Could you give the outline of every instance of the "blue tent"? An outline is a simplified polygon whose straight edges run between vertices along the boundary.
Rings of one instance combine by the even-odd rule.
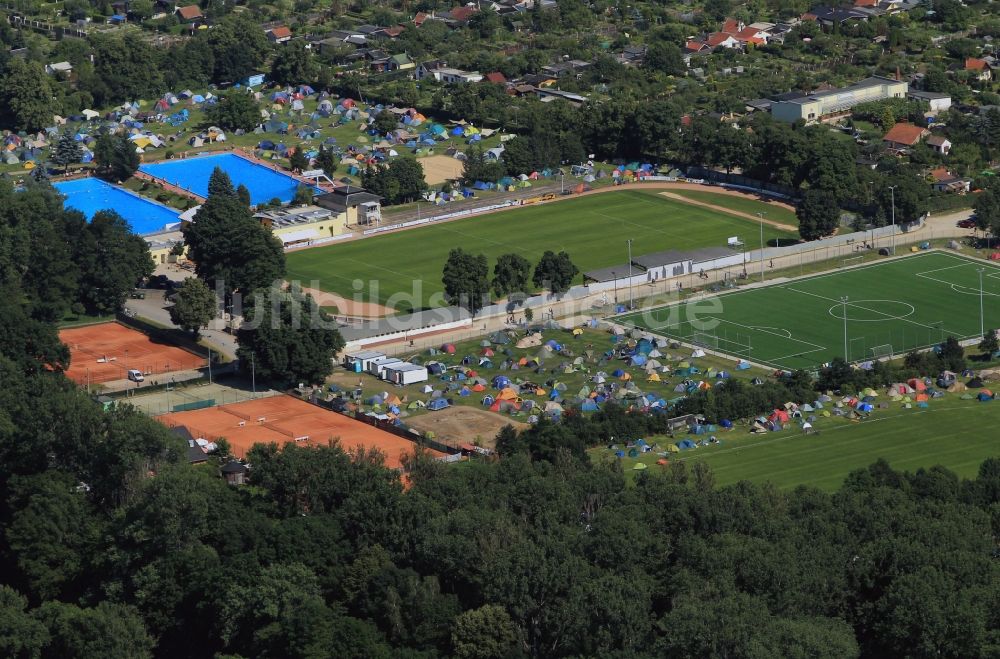
[[[561,348],[560,344],[554,340],[551,339],[544,344],[556,351],[560,350]]]
[[[723,419],[720,423],[720,427],[728,429],[733,427],[733,422],[727,419]]]
[[[493,386],[497,389],[502,389],[509,386],[510,382],[509,378],[502,375],[498,375],[493,378],[492,382]]]
[[[450,131],[450,135],[455,136],[462,136],[463,134],[463,130],[461,126],[456,126]]]
[[[449,404],[447,400],[442,398],[436,398],[428,402],[427,407],[428,410],[435,411],[447,408]]]
[[[992,396],[991,396],[985,392],[980,392],[977,397],[979,401],[984,402],[990,401],[993,400]]]
[[[860,412],[869,412],[873,410],[873,406],[869,403],[865,402],[861,402],[856,406],[856,410]]]
[[[636,354],[629,358],[630,363],[634,366],[641,366],[646,363],[647,359],[644,355],[640,354]]]
[[[677,443],[678,448],[684,450],[696,448],[695,442],[689,439],[684,439]]]
[[[273,150],[275,147],[275,142],[268,140],[263,140],[258,144],[258,148],[262,150]]]
[[[459,391],[459,395],[463,397],[466,397],[471,395],[471,391],[466,387],[464,387]]]
[[[581,411],[597,411],[598,407],[596,403],[592,400],[588,399],[583,402],[581,406]]]
[[[494,397],[491,395],[486,395],[482,400],[482,404],[487,407],[493,404],[495,401]]]
[[[434,362],[427,365],[428,373],[435,375],[439,375],[445,371],[444,365],[438,362]]]
[[[616,370],[612,372],[612,376],[615,377],[620,377],[624,375],[626,373],[621,369],[616,369]]]
[[[192,101],[195,103],[201,103],[205,102],[205,100],[204,96],[195,94],[196,95],[192,97]]]

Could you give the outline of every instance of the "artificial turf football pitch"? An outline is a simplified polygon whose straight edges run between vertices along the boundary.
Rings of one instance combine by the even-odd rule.
[[[456,247],[487,256],[491,273],[497,256],[507,253],[519,253],[534,265],[546,250],[566,251],[581,272],[627,262],[626,239],[633,239],[633,256],[665,250],[682,250],[726,246],[728,236],[757,240],[759,225],[750,220],[667,198],[655,192],[630,190],[600,193],[422,227],[345,243],[293,252],[287,255],[287,277],[308,286],[318,281],[318,288],[353,299],[383,303],[404,311],[408,308],[435,305],[430,296],[442,292],[442,271],[450,250]],[[797,236],[765,225],[765,240],[797,240]],[[391,295],[415,292],[415,301],[391,302]],[[766,211],[771,207],[765,203],[747,200]],[[360,293],[354,286],[356,279],[365,282]]]
[[[954,254],[935,251],[756,288],[746,288],[710,298],[667,306],[617,317],[618,322],[773,367],[813,369],[840,356],[853,363],[878,357],[898,356],[910,350],[932,346],[951,336],[962,339],[980,336],[980,301],[986,330],[1000,326],[1000,269],[990,263],[968,259]],[[984,270],[980,295],[980,268]]]

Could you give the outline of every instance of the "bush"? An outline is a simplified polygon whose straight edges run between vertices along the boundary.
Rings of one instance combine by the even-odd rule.
[[[165,153],[165,157],[167,160],[171,160],[175,157],[175,153],[171,150],[167,150]]]

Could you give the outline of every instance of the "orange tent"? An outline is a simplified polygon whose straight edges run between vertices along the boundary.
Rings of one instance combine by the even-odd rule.
[[[921,393],[921,394],[916,395],[915,400],[917,402],[921,402],[928,401],[929,399],[929,395],[925,393]]]
[[[485,386],[480,383],[476,383],[472,388],[472,391],[478,392],[482,392],[486,389]]]
[[[927,387],[923,380],[914,378],[907,381],[907,384],[911,387],[916,391],[925,391]]]
[[[517,393],[513,388],[507,387],[500,391],[496,398],[497,401],[504,400],[514,400],[518,398]]]

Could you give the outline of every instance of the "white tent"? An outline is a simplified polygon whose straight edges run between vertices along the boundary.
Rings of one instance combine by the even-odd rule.
[[[100,116],[101,114],[91,109],[84,109],[82,112],[83,116],[88,120],[92,120]]]
[[[696,358],[701,357],[705,357],[705,351],[699,348],[697,348],[691,353],[691,357]]]

